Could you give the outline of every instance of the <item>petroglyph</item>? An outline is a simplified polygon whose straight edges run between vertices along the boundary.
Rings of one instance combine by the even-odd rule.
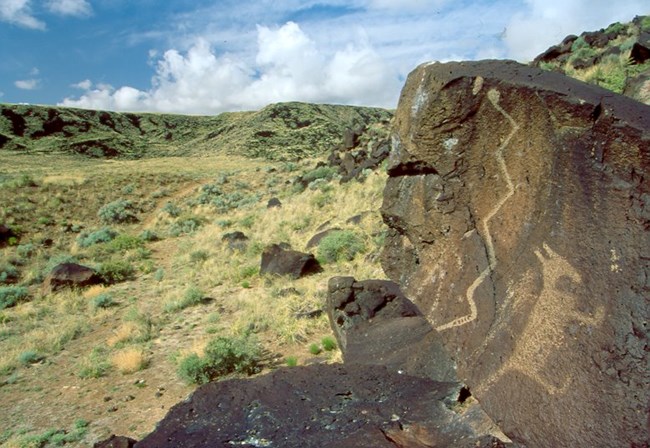
[[[574,293],[567,291],[565,286],[567,282],[580,288],[584,285],[582,278],[572,265],[550,248],[547,244],[543,244],[543,253],[537,249],[534,253],[542,264],[543,288],[531,310],[524,329],[518,337],[512,354],[488,380],[482,384],[481,389],[488,389],[507,371],[516,370],[535,380],[550,394],[563,393],[570,384],[571,378],[553,378],[553,368],[547,365],[550,355],[566,352],[565,356],[570,356],[571,349],[568,345],[567,336],[567,328],[576,321],[586,325],[596,325],[602,322],[605,314],[603,306],[597,308],[593,317],[579,312],[577,300]]]
[[[497,263],[494,246],[489,226],[490,221],[500,210],[505,203],[514,193],[515,189],[504,158],[503,153],[508,146],[512,138],[518,130],[519,126],[511,116],[499,105],[500,95],[499,90],[492,89],[488,92],[487,96],[493,107],[507,119],[512,127],[511,131],[495,152],[495,157],[507,185],[507,192],[499,200],[482,221],[482,231],[488,257],[488,265],[475,280],[466,291],[466,297],[470,310],[469,314],[442,325],[435,328],[439,331],[442,331],[463,325],[473,321],[477,318],[478,312],[474,294],[479,285],[485,280],[495,268]]]

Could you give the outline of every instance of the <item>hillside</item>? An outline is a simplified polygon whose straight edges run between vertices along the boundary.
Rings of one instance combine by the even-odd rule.
[[[215,116],[190,116],[163,114],[136,114],[41,106],[0,104],[0,150],[26,151],[32,153],[64,153],[107,158],[135,158],[165,156],[182,156],[202,154],[233,154],[279,160],[290,160],[322,154],[338,143],[344,130],[390,119],[390,111],[376,108],[298,103],[281,103],[268,106],[259,111],[226,113]]]
[[[531,65],[547,70],[555,71],[591,84],[595,84],[618,93],[626,95],[646,104],[650,104],[650,16],[638,16],[629,23],[613,23],[605,29],[568,36],[559,44],[553,46],[535,58]]]

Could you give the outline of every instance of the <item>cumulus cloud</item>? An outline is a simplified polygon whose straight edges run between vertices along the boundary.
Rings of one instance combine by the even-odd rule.
[[[32,13],[31,4],[31,0],[2,0],[0,3],[0,21],[1,21],[32,29],[43,30],[46,28],[45,23],[35,18]]]
[[[503,39],[508,49],[508,56],[518,60],[530,60],[551,46],[558,43],[566,36],[570,34],[578,34],[583,31],[598,29],[616,21],[628,21],[635,15],[647,10],[646,0],[627,0],[623,2],[616,2],[609,0],[526,0],[527,9],[513,15],[506,27]]]
[[[16,87],[23,90],[35,90],[39,88],[40,86],[40,80],[36,79],[26,79],[24,80],[16,80],[14,83],[15,87]]]
[[[92,9],[87,0],[47,0],[46,5],[47,9],[51,12],[59,15],[81,17],[92,15]]]
[[[110,86],[94,86],[86,79],[75,86],[86,90],[79,98],[66,98],[61,104],[67,106],[119,110],[146,110],[187,113],[214,113],[230,110],[253,109],[278,101],[300,101],[375,105],[393,107],[400,85],[396,72],[380,57],[367,40],[359,39],[332,53],[322,48],[295,23],[289,22],[279,28],[257,27],[257,53],[254,61],[246,61],[232,54],[216,54],[206,40],[198,39],[185,53],[174,49],[166,51],[158,61],[150,89],[145,91],[126,86],[116,89]]]

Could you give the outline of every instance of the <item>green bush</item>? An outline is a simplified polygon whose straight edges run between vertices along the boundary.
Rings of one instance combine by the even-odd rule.
[[[161,210],[166,213],[171,217],[179,217],[182,211],[181,208],[171,202],[167,202],[162,208]]]
[[[155,232],[148,229],[143,230],[139,236],[139,237],[142,241],[149,242],[157,241],[160,239],[156,233]]]
[[[321,349],[318,343],[312,343],[309,347],[309,352],[313,355],[317,355],[321,353]]]
[[[136,222],[137,218],[135,214],[136,210],[133,204],[130,200],[119,199],[101,207],[98,212],[98,216],[103,223],[108,224],[121,223]]]
[[[18,357],[19,362],[24,365],[34,364],[44,359],[45,357],[34,350],[28,350],[20,353]]]
[[[108,350],[105,346],[96,346],[86,358],[81,362],[78,373],[78,376],[83,379],[94,378],[98,378],[104,376],[110,368],[110,362],[107,360]]]
[[[124,234],[121,234],[111,241],[106,244],[105,247],[106,251],[110,253],[115,253],[142,248],[144,247],[144,241],[138,237]]]
[[[115,302],[111,294],[106,293],[102,293],[95,297],[91,301],[91,307],[95,310],[102,308],[105,309],[115,305]]]
[[[188,307],[193,306],[200,304],[205,301],[205,296],[202,290],[195,286],[190,286],[185,292],[182,298],[178,300],[174,300],[167,303],[165,307],[165,311],[170,312],[177,311]]]
[[[17,246],[16,251],[19,256],[24,258],[28,258],[34,255],[36,248],[34,244],[30,243],[25,243],[27,244],[22,244]]]
[[[330,180],[337,174],[337,170],[335,167],[327,166],[323,166],[314,169],[306,173],[302,177],[303,181],[304,181],[308,184],[319,179]]]
[[[321,343],[322,346],[325,351],[330,351],[335,350],[337,346],[336,342],[334,338],[330,336],[325,336],[327,337],[322,338]]]
[[[107,227],[105,227],[93,232],[82,232],[77,238],[77,243],[80,247],[85,248],[94,245],[102,243],[110,242],[118,236],[118,232]]]
[[[260,370],[261,349],[258,343],[251,336],[241,336],[237,337],[218,337],[210,341],[205,349],[203,358],[193,353],[179,362],[179,376],[189,383],[202,384],[228,374],[233,373],[251,374],[256,373]]]
[[[288,367],[294,367],[298,365],[298,361],[297,357],[293,356],[288,356],[290,357],[285,358],[285,362]]]
[[[8,263],[2,263],[0,266],[0,284],[12,283],[17,282],[20,276],[18,269],[12,264]]]
[[[346,230],[332,232],[325,236],[320,242],[317,249],[317,258],[321,261],[326,263],[351,260],[359,253],[365,251],[365,243],[360,235],[352,231]]]
[[[170,226],[169,231],[170,235],[177,237],[184,234],[191,234],[195,232],[202,224],[202,220],[198,217],[192,216],[181,218],[175,222]]]
[[[28,296],[28,292],[27,288],[20,286],[0,286],[0,310],[16,305],[20,301],[26,299]]]
[[[131,263],[125,260],[110,260],[103,263],[99,266],[98,272],[103,281],[110,284],[125,281],[131,279],[135,273],[135,269],[131,264]]]

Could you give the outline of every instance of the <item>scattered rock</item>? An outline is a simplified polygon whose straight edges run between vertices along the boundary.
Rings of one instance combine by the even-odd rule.
[[[243,232],[239,231],[227,233],[222,236],[222,242],[227,243],[229,250],[242,252],[246,251],[247,246],[249,239]]]
[[[13,231],[12,229],[2,224],[0,224],[0,247],[2,247],[6,246],[9,242],[11,238],[17,238],[17,236]]]
[[[268,200],[267,207],[268,209],[275,208],[281,208],[282,204],[280,200],[278,198],[274,197]]]
[[[93,448],[130,448],[134,447],[137,442],[136,440],[128,437],[122,436],[111,435],[108,439],[98,442],[93,445]]]
[[[311,237],[309,241],[308,241],[306,245],[306,249],[310,249],[314,247],[317,247],[322,239],[333,232],[340,231],[341,229],[337,227],[333,228],[332,228],[321,231]]]
[[[456,363],[459,378],[509,437],[527,446],[643,446],[648,442],[647,420],[650,391],[647,380],[647,310],[650,293],[650,152],[650,107],[620,95],[560,75],[504,61],[423,64],[410,74],[401,96],[395,119],[394,151],[390,158],[382,214],[390,229],[381,261],[386,274],[400,285],[432,323]]]
[[[323,314],[323,310],[321,309],[316,309],[318,310],[314,310],[296,313],[296,318],[301,319],[314,319],[319,317]]]
[[[630,59],[633,64],[642,64],[646,62],[646,61],[650,59],[650,49],[645,46],[640,44],[641,43],[636,42],[632,47],[630,55]]]
[[[285,275],[289,276],[295,279],[323,271],[321,267],[314,255],[288,249],[284,249],[281,245],[274,244],[267,247],[262,254],[260,272],[262,274]]]
[[[97,272],[91,268],[74,263],[63,263],[58,265],[48,274],[43,283],[43,293],[48,294],[67,287],[85,287],[101,283],[101,279]]]

